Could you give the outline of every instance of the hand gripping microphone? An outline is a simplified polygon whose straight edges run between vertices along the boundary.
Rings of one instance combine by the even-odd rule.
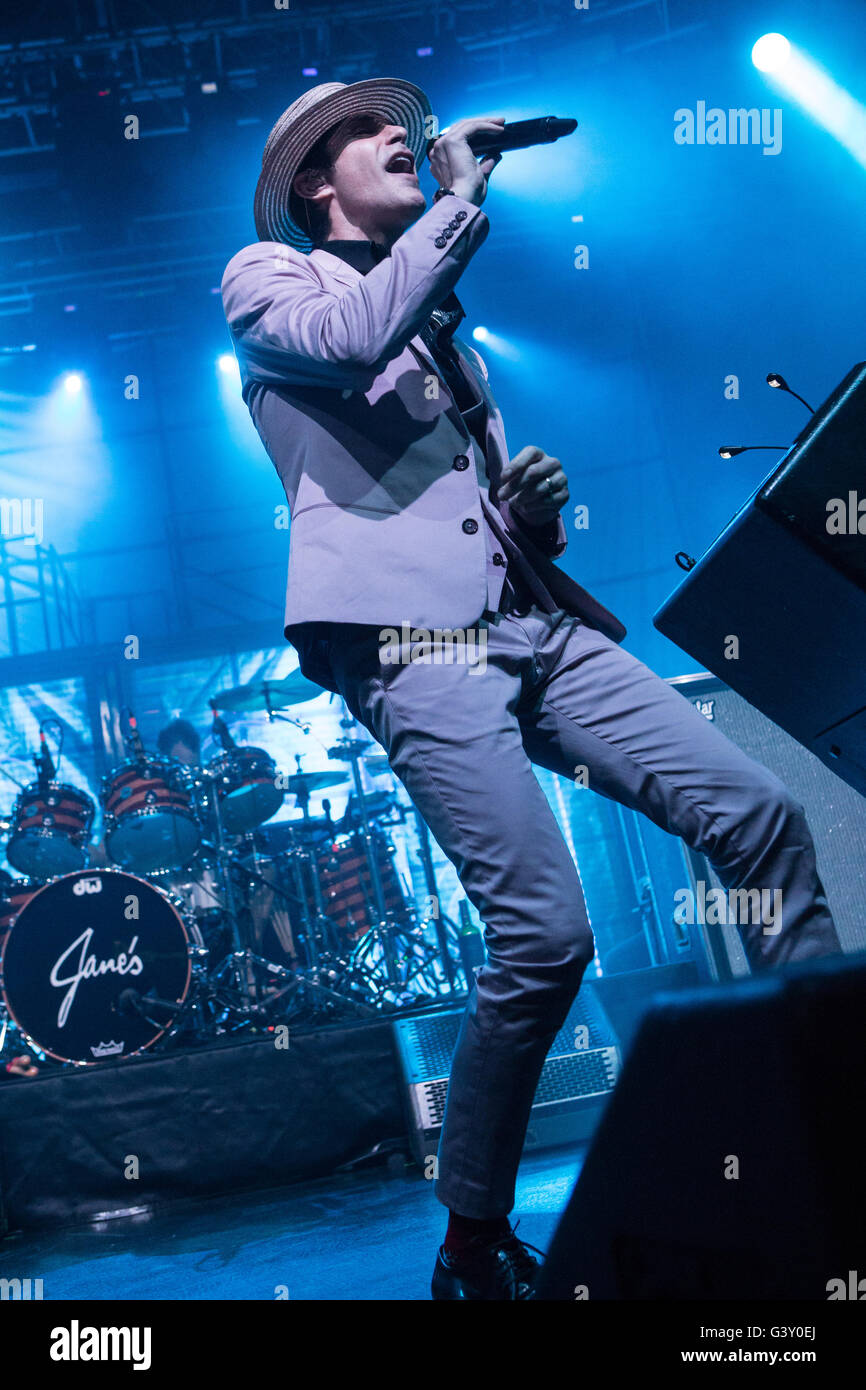
[[[468,142],[474,154],[480,157],[498,154],[511,150],[528,148],[535,145],[551,143],[575,130],[578,124],[576,119],[547,116],[506,123],[500,130],[492,132],[484,131],[471,136]],[[430,140],[427,147],[428,156],[435,141]]]

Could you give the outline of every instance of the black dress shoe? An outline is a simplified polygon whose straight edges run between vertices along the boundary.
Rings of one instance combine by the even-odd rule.
[[[432,1300],[521,1300],[534,1298],[534,1283],[541,1266],[529,1251],[534,1248],[525,1244],[511,1231],[508,1235],[489,1241],[472,1242],[458,1253],[447,1252],[443,1245],[439,1250],[431,1286]]]

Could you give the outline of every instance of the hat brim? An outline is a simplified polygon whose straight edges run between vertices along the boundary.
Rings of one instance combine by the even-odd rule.
[[[343,86],[294,116],[290,107],[277,123],[268,140],[254,198],[254,215],[257,234],[260,240],[283,242],[303,251],[309,251],[312,245],[309,235],[292,218],[290,203],[293,181],[309,151],[335,124],[350,116],[372,114],[385,116],[389,123],[406,128],[408,148],[412,151],[417,169],[421,166],[430,136],[428,122],[431,112],[430,101],[421,89],[403,79],[375,78]]]

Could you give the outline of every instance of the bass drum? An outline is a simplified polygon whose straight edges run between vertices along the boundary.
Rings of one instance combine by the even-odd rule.
[[[197,928],[185,922],[166,893],[141,879],[117,870],[95,870],[66,875],[39,888],[17,913],[3,952],[0,993],[12,1019],[37,1048],[58,1060],[84,1066],[150,1049],[172,1026],[188,997],[194,968],[205,955]]]

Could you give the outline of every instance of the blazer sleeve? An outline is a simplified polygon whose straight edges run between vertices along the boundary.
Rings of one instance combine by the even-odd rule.
[[[391,254],[355,284],[336,295],[324,285],[313,262],[303,254],[278,243],[262,242],[246,247],[231,260],[222,278],[223,307],[245,377],[274,384],[282,381],[357,386],[360,381],[372,381],[388,361],[399,355],[427,320],[433,308],[452,290],[465,266],[486,237],[490,223],[478,206],[452,195],[435,203],[393,245]]]

